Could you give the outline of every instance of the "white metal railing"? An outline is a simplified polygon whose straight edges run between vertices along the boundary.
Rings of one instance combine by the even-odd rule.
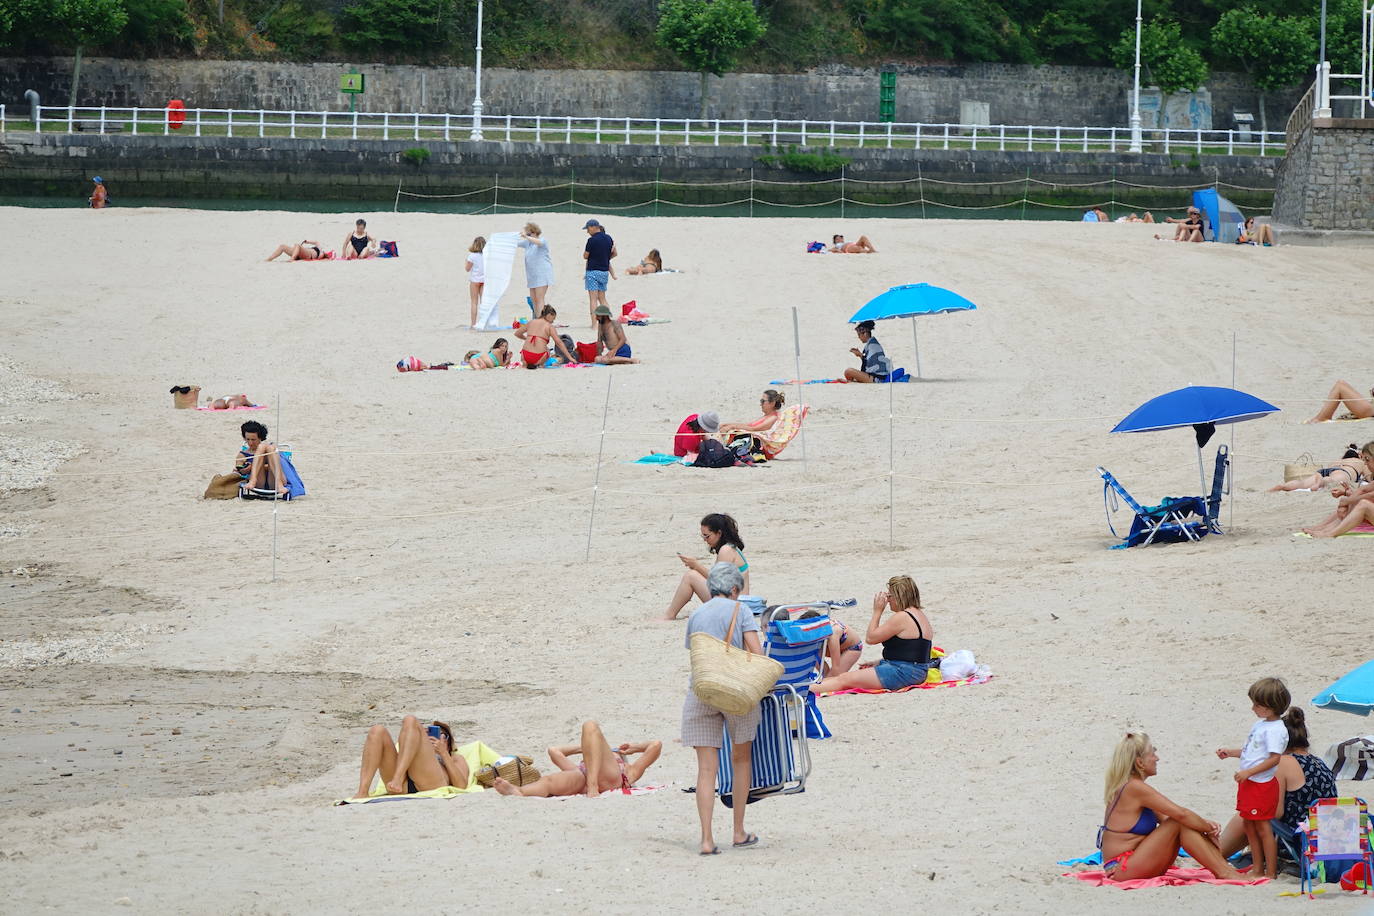
[[[329,138],[462,142],[478,126],[487,140],[611,144],[807,147],[1083,152],[1128,152],[1131,142],[1130,127],[980,125],[839,121],[629,118],[484,115],[476,123],[473,115],[445,113],[382,113],[227,109],[177,109],[113,107],[41,107],[32,118],[9,113],[0,104],[0,131],[124,133],[142,136],[184,135],[306,139]],[[1281,155],[1285,149],[1285,132],[1154,128],[1141,131],[1148,151],[1169,153]]]
[[[1331,101],[1353,101],[1358,118],[1364,118],[1370,108],[1374,106],[1374,0],[1367,0],[1362,7],[1360,50],[1360,73],[1331,73],[1329,61],[1322,61],[1317,66],[1314,86],[1316,93],[1313,116],[1325,118],[1332,116]],[[1354,93],[1332,93],[1332,80],[1347,81],[1358,87]]]

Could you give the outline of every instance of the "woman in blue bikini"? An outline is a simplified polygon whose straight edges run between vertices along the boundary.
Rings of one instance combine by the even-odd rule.
[[[702,518],[700,525],[701,536],[711,553],[715,555],[714,563],[724,562],[734,564],[744,576],[742,594],[749,594],[749,564],[743,553],[744,546],[734,519],[727,514],[713,513]],[[666,610],[659,620],[674,621],[695,595],[703,603],[710,598],[706,580],[709,569],[697,559],[678,554],[680,561],[687,567]]]
[[[1171,801],[1146,783],[1157,772],[1158,755],[1148,736],[1142,732],[1128,732],[1115,748],[1106,776],[1105,789],[1106,814],[1097,836],[1103,860],[1103,870],[1109,879],[1119,881],[1158,877],[1174,865],[1180,846],[1218,879],[1243,881],[1243,876],[1226,861],[1218,847],[1221,826]]]

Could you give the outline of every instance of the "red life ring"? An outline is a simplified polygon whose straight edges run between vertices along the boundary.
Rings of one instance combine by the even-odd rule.
[[[169,100],[167,107],[167,120],[168,124],[171,129],[180,129],[183,125],[186,118],[184,101],[177,99]]]

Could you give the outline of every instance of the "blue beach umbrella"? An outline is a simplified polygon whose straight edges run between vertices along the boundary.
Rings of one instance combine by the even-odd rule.
[[[1188,427],[1193,427],[1196,437],[1200,474],[1204,493],[1207,489],[1201,451],[1215,431],[1216,426],[1260,418],[1280,409],[1248,393],[1232,388],[1205,386],[1189,386],[1155,397],[1138,407],[1112,429],[1113,433],[1147,432]]]
[[[925,283],[918,283],[893,287],[871,300],[852,316],[849,322],[854,323],[870,320],[876,321],[894,318],[912,318],[913,340],[916,347],[917,378],[921,378],[921,367],[915,318],[954,312],[977,310],[975,304],[950,290]]]
[[[1346,674],[1311,700],[1314,706],[1368,716],[1374,708],[1374,661],[1369,661]]]

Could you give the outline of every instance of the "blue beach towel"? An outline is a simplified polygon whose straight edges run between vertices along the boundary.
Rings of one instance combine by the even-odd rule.
[[[669,465],[682,463],[684,459],[672,455],[662,454],[650,454],[630,462],[625,463],[651,465]]]

